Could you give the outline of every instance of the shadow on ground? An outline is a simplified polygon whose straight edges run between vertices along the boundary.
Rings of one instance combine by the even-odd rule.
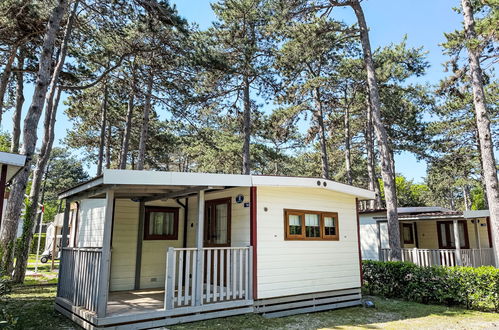
[[[259,315],[246,315],[181,325],[170,328],[175,330],[188,329],[312,329],[348,329],[352,328],[365,329],[408,328],[444,329],[442,328],[467,329],[481,327],[489,328],[499,326],[499,314],[485,313],[444,306],[427,305],[374,297],[369,297],[376,303],[376,308],[355,307],[309,314],[305,314],[273,319],[267,319]]]
[[[0,325],[0,329],[82,329],[54,310],[54,299],[57,289],[56,285],[39,285],[35,286],[18,286],[13,288],[11,293],[5,296],[0,298],[0,321],[8,321],[7,324]]]
[[[305,314],[273,319],[267,319],[259,315],[251,314],[211,320],[174,326],[171,330],[194,329],[349,329],[353,328],[362,329],[398,329],[402,328],[449,329],[494,328],[499,326],[499,314],[465,310],[461,308],[420,304],[409,302],[371,297],[377,308],[369,308],[357,307],[309,314]],[[8,295],[0,298],[0,319],[12,323],[7,327],[0,325],[0,329],[81,329],[60,314],[54,311],[53,307],[56,290],[56,285],[18,286]]]

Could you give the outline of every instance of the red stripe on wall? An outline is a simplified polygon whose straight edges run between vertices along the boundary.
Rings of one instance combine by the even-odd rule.
[[[250,241],[253,248],[253,258],[252,262],[253,266],[253,299],[256,300],[257,298],[257,192],[256,187],[250,187]]]

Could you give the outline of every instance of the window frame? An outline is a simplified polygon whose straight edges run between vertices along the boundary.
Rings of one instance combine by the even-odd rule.
[[[414,226],[413,223],[402,223],[402,236],[403,244],[415,244]],[[404,232],[405,228],[409,228],[410,233],[410,237],[411,239],[406,241],[404,234]]]
[[[284,209],[284,240],[296,240],[319,241],[339,241],[339,218],[337,212],[321,211],[304,210],[288,209]],[[320,237],[307,237],[306,234],[305,214],[317,214],[319,217]],[[301,235],[291,235],[289,232],[289,215],[295,215],[300,216],[301,220]],[[325,235],[325,224],[324,217],[333,217],[335,220],[336,235]]]
[[[339,224],[338,213],[336,212],[322,212],[321,217],[321,229],[323,232],[324,239],[329,240],[339,240]],[[326,217],[331,217],[335,219],[335,227],[336,231],[335,235],[326,235],[325,230],[325,225],[324,218]]]
[[[178,240],[179,211],[179,207],[169,207],[149,206],[145,206],[144,223],[144,233],[143,240]],[[150,215],[152,212],[173,213],[174,215],[174,222],[173,229],[174,233],[171,235],[159,235],[149,234],[150,220]]]

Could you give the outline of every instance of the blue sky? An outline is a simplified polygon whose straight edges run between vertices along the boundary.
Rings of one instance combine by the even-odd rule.
[[[444,32],[450,32],[460,27],[460,16],[451,9],[460,3],[456,0],[364,0],[363,5],[367,21],[370,28],[370,36],[373,49],[393,43],[399,43],[405,35],[409,36],[407,42],[409,46],[422,46],[428,53],[428,60],[431,66],[424,77],[419,78],[418,82],[435,84],[445,75],[442,64],[447,60],[439,46],[444,40]],[[209,27],[215,18],[210,6],[210,1],[204,0],[173,0],[180,14],[190,22],[196,23],[203,29]],[[421,182],[426,173],[426,163],[416,161],[414,156],[408,153],[403,153],[396,156],[396,171],[417,182]],[[63,139],[67,130],[72,127],[63,113],[65,107],[61,106],[59,110],[56,127],[56,146]],[[355,22],[355,18],[350,8],[339,8],[333,12],[335,18],[342,19],[351,24]],[[1,129],[5,131],[11,131],[12,127],[11,120],[12,112],[4,113]],[[26,101],[25,108],[29,105],[32,94],[32,86],[27,86],[25,92]],[[93,176],[95,170],[95,165],[88,169]],[[39,137],[40,135],[43,118],[40,119]]]
[[[370,29],[370,41],[373,49],[400,42],[406,34],[408,46],[422,47],[428,52],[427,58],[431,66],[424,77],[418,78],[418,82],[435,84],[445,75],[442,65],[448,58],[442,54],[442,48],[438,45],[445,41],[444,32],[450,32],[461,27],[461,17],[451,9],[459,5],[459,1],[443,0],[366,0],[362,2],[367,22]],[[215,18],[210,6],[210,1],[200,0],[173,0],[180,14],[189,21],[199,24],[200,28],[207,28]],[[421,182],[426,173],[426,164],[417,160],[412,154],[405,152],[395,156],[396,166],[396,171],[417,182]],[[350,24],[355,23],[355,16],[350,8],[337,8],[333,13],[334,18],[341,19]]]

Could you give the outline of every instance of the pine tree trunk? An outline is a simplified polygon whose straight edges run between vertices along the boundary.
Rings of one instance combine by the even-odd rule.
[[[16,260],[13,277],[12,279],[14,283],[23,283],[24,281],[31,243],[38,218],[37,210],[39,209],[38,205],[41,201],[40,195],[41,191],[42,180],[45,175],[46,170],[52,149],[54,138],[54,130],[58,105],[59,104],[61,91],[59,87],[56,87],[54,99],[50,100],[52,105],[47,104],[46,116],[44,126],[44,135],[40,152],[33,174],[31,189],[28,204],[24,218],[22,233],[20,243],[15,252]]]
[[[103,99],[101,105],[101,118],[100,137],[99,142],[98,159],[96,175],[98,176],[102,174],[103,163],[104,159],[104,153],[107,122],[107,113],[108,91],[107,82],[104,82]]]
[[[133,68],[132,73],[132,80],[130,93],[128,101],[127,109],[127,113],[124,132],[123,136],[122,143],[120,158],[120,162],[119,169],[126,169],[128,157],[129,145],[131,133],[133,113],[134,107],[136,88],[135,83],[135,68]]]
[[[467,211],[470,210],[471,206],[470,194],[469,187],[467,184],[464,184],[462,188],[463,192],[464,209]]]
[[[149,74],[147,83],[147,87],[143,112],[143,116],[141,132],[139,144],[139,151],[137,163],[137,170],[144,170],[145,157],[147,140],[148,138],[149,120],[151,105],[151,98],[153,86],[154,78],[152,71]]]
[[[17,61],[19,70],[15,73],[16,81],[16,101],[15,110],[12,118],[13,122],[12,136],[11,145],[11,153],[19,153],[19,143],[21,131],[21,124],[22,108],[25,100],[24,95],[24,74],[22,70],[24,69],[25,55],[23,48],[21,48],[19,52]]]
[[[484,92],[482,71],[480,66],[479,51],[472,42],[478,39],[475,30],[475,25],[472,6],[469,0],[461,0],[467,44],[469,62],[473,92],[473,101],[475,110],[479,141],[480,141],[480,151],[482,162],[484,178],[489,208],[494,250],[496,265],[499,265],[499,191],[497,173],[497,169],[495,161],[490,125]]]
[[[112,128],[111,123],[108,119],[107,123],[108,122],[106,138],[106,165],[106,169],[110,169],[111,165],[111,148]]]
[[[60,99],[61,89],[57,86],[60,73],[64,65],[67,51],[68,44],[71,34],[79,2],[78,0],[73,3],[74,5],[65,28],[64,35],[59,54],[59,57],[53,72],[50,84],[50,90],[47,96],[46,103],[46,111],[44,123],[44,134],[41,147],[33,174],[28,205],[25,214],[20,245],[15,250],[16,260],[13,277],[13,283],[23,283],[29,256],[29,251],[34,231],[36,225],[38,204],[40,200],[42,181],[46,171],[48,162],[50,158],[55,135],[54,131],[55,127],[57,111]]]
[[[378,209],[382,207],[382,203],[381,198],[379,182],[376,174],[375,163],[375,157],[374,142],[372,122],[372,113],[371,108],[368,100],[367,104],[366,125],[365,139],[367,154],[367,161],[368,183],[368,189],[375,192],[375,199],[369,201],[369,209]]]
[[[4,71],[0,79],[0,124],[1,124],[4,107],[4,101],[11,72],[12,65],[16,56],[18,47],[14,44],[12,47],[6,63],[4,67]]]
[[[316,108],[314,112],[314,117],[318,126],[319,132],[319,142],[321,150],[321,176],[326,179],[330,179],[329,172],[329,164],[327,150],[327,143],[324,123],[322,103],[320,92],[318,88],[315,88],[313,95]]]
[[[44,102],[51,76],[52,57],[56,36],[59,30],[62,18],[67,10],[68,0],[59,0],[56,6],[53,10],[49,19],[39,59],[39,65],[35,83],[32,101],[24,121],[23,132],[23,144],[20,152],[27,157],[26,165],[16,177],[13,182],[0,234],[0,245],[2,258],[0,267],[0,271],[4,274],[9,274],[12,268],[13,262],[12,258],[15,238],[19,219],[24,200],[24,196],[29,177],[31,164],[36,145],[38,124],[43,108]]]
[[[392,170],[393,163],[391,157],[391,153],[387,135],[381,117],[380,100],[373,58],[372,55],[367,26],[362,8],[358,0],[352,0],[350,4],[354,11],[358,21],[360,31],[360,35],[367,75],[367,82],[369,93],[369,98],[371,105],[374,129],[379,146],[381,162],[381,173],[384,185],[387,213],[390,255],[390,259],[396,261],[401,260],[401,254],[400,233],[397,210],[397,202],[395,182],[395,176]]]
[[[250,85],[249,78],[245,75],[243,83],[243,101],[244,105],[243,116],[243,148],[242,152],[243,164],[243,174],[251,174],[251,159],[250,152],[251,130],[251,110],[250,89]]]
[[[351,161],[351,157],[350,134],[350,120],[349,107],[347,106],[345,107],[344,120],[344,127],[345,149],[345,166],[347,183],[352,186],[352,178]]]

